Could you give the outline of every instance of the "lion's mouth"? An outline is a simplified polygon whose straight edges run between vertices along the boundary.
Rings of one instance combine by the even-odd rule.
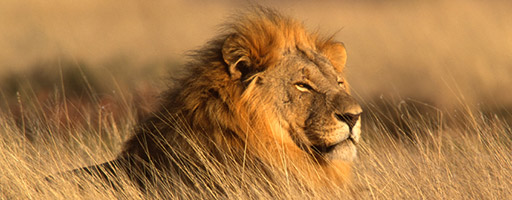
[[[346,139],[337,143],[330,145],[313,145],[312,144],[311,149],[317,153],[321,154],[325,154],[330,153],[335,149],[335,147],[345,142],[349,141],[353,143],[354,142],[352,138],[350,138],[350,137]]]
[[[332,152],[336,146],[340,144],[342,142],[338,142],[340,143],[337,143],[333,145],[328,146],[324,145],[315,145],[311,146],[311,149],[316,153],[322,154],[326,154]]]
[[[337,143],[330,145],[312,145],[311,148],[315,154],[322,157],[323,159],[330,160],[338,160],[351,161],[355,159],[356,155],[356,151],[355,146],[356,142],[350,137],[346,139]]]

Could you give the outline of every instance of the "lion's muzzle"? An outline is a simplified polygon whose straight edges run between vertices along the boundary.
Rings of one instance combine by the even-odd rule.
[[[360,118],[362,111],[359,105],[356,104],[342,114],[334,112],[334,117],[339,127],[334,131],[330,133],[324,135],[323,139],[324,143],[321,145],[314,145],[311,147],[317,154],[321,155],[324,159],[329,160],[334,160],[353,161],[357,156],[357,150],[355,145],[359,142],[360,134],[361,118]]]

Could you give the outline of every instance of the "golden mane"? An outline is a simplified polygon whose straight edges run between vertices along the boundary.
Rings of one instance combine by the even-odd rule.
[[[337,50],[333,44],[332,36],[328,37],[320,37],[316,32],[312,33],[307,31],[302,23],[298,21],[282,15],[270,9],[259,7],[252,11],[236,16],[232,23],[228,23],[224,25],[224,30],[225,34],[219,37],[220,41],[225,41],[231,35],[236,35],[237,39],[234,44],[248,52],[234,52],[240,54],[245,54],[250,55],[250,59],[256,61],[255,66],[266,67],[272,67],[275,62],[280,60],[282,56],[280,53],[284,50],[298,47],[305,47],[314,50],[318,50],[328,54],[328,57]],[[334,63],[341,70],[345,63]],[[340,60],[334,54],[330,59],[336,61]]]

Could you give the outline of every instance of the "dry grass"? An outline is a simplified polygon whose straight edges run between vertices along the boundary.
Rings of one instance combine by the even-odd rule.
[[[260,171],[242,170],[241,166],[231,166],[228,175],[224,168],[214,162],[209,162],[208,156],[204,157],[209,170],[200,173],[200,177],[209,176],[206,180],[194,179],[199,188],[204,188],[212,182],[222,183],[218,185],[229,198],[322,199],[331,199],[342,196],[347,198],[406,199],[499,199],[512,197],[511,189],[512,185],[512,154],[512,130],[508,124],[496,117],[488,117],[468,111],[457,119],[457,125],[434,127],[428,125],[436,118],[424,119],[418,118],[413,107],[400,111],[406,123],[408,137],[397,138],[375,114],[367,114],[364,129],[365,138],[360,146],[360,158],[354,171],[354,188],[347,192],[341,188],[334,190],[318,190],[279,173],[273,174],[274,180],[270,181],[261,176]],[[121,176],[120,191],[107,185],[96,177],[67,175],[60,177],[50,184],[44,180],[45,176],[78,167],[102,162],[113,158],[120,148],[120,144],[130,133],[134,115],[124,115],[118,123],[110,117],[91,116],[100,114],[96,112],[84,111],[82,120],[91,119],[96,120],[81,125],[71,121],[53,119],[60,117],[56,114],[48,114],[44,117],[32,111],[24,111],[23,120],[16,123],[12,115],[2,115],[1,122],[0,162],[3,166],[0,182],[2,186],[1,195],[9,199],[105,199],[120,198],[124,199],[161,198],[225,198],[214,191],[206,189],[194,190],[172,177],[167,177],[164,173],[158,176],[164,180],[160,185],[149,185],[148,192],[139,191],[127,177]],[[437,122],[443,121],[443,115],[439,112]],[[30,124],[26,129],[19,123]],[[108,116],[112,113],[104,112],[103,116]],[[92,106],[100,109],[101,104]],[[57,111],[62,105],[53,108]],[[198,153],[204,154],[199,147]],[[23,137],[29,133],[32,137]],[[367,111],[378,113],[378,110]]]
[[[372,198],[385,199],[506,199],[511,197],[512,177],[512,168],[509,164],[512,160],[511,154],[512,130],[507,122],[495,116],[487,116],[469,111],[445,117],[457,117],[457,124],[446,125],[441,128],[433,128],[429,125],[432,119],[418,119],[414,109],[409,108],[402,111],[402,116],[407,122],[409,137],[404,137],[397,139],[389,134],[389,130],[375,118],[367,124],[366,139],[361,149],[361,159],[357,168],[357,176],[360,183],[367,186]]]
[[[223,186],[230,198],[274,197],[284,199],[320,198],[333,199],[341,195],[353,198],[400,199],[507,199],[512,197],[512,131],[510,127],[512,98],[508,93],[512,88],[512,42],[511,3],[507,1],[481,2],[477,1],[373,2],[351,2],[324,1],[320,3],[299,2],[264,3],[280,8],[285,12],[304,20],[308,26],[330,32],[343,28],[338,34],[339,40],[344,41],[349,51],[348,78],[365,109],[363,139],[360,149],[360,158],[354,173],[354,195],[341,190],[334,193],[314,190],[280,176],[271,190],[262,188],[268,182],[239,181],[257,179],[257,173],[246,173],[244,178],[228,176],[212,166],[213,179],[225,180]],[[148,195],[155,198],[177,197],[182,198],[217,197],[208,191],[192,191],[186,187],[173,185],[174,190],[146,194],[138,190],[125,178],[121,190],[116,190],[92,177],[72,176],[50,185],[43,179],[47,175],[112,159],[130,134],[136,119],[151,110],[153,95],[166,85],[150,80],[166,78],[159,75],[183,62],[183,51],[195,48],[214,35],[215,26],[242,4],[226,1],[219,3],[167,1],[154,1],[150,4],[136,1],[117,2],[91,1],[69,2],[54,0],[44,2],[7,0],[0,3],[0,82],[2,109],[0,120],[0,199],[143,199]],[[170,183],[159,187],[171,188]]]

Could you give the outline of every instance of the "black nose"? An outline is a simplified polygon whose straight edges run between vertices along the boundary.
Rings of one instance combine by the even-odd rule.
[[[336,113],[336,118],[341,121],[346,123],[349,127],[351,129],[353,128],[359,119],[361,113],[355,114],[350,113],[340,114]]]

